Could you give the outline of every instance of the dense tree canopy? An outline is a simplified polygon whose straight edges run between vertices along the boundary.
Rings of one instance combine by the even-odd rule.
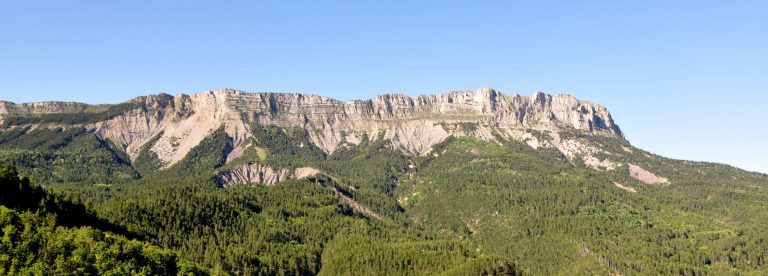
[[[181,260],[176,252],[154,246],[135,240],[129,240],[121,235],[100,230],[113,228],[93,217],[84,206],[65,197],[50,194],[32,184],[25,178],[19,178],[14,167],[4,164],[0,169],[0,227],[2,234],[0,241],[0,274],[5,275],[175,275],[203,275],[208,274],[207,270],[193,263]]]

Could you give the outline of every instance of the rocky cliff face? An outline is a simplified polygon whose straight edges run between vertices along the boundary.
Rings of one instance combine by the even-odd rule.
[[[306,167],[296,168],[295,170],[291,170],[284,168],[274,168],[258,164],[250,164],[241,166],[218,174],[216,177],[217,182],[225,187],[234,185],[249,184],[262,184],[272,186],[280,182],[292,179],[300,179],[309,177],[320,173],[320,171],[314,168]]]
[[[399,94],[387,94],[370,99],[345,102],[316,95],[281,93],[249,93],[228,89],[204,92],[191,95],[180,94],[175,96],[164,94],[139,97],[131,101],[140,108],[128,110],[110,119],[86,125],[102,139],[109,140],[120,146],[135,160],[143,147],[154,137],[160,136],[151,148],[167,167],[182,159],[189,151],[211,133],[223,127],[229,137],[232,150],[226,159],[230,161],[240,156],[249,143],[251,124],[274,125],[284,127],[300,127],[308,130],[312,143],[330,154],[340,147],[358,144],[364,136],[388,139],[393,147],[415,155],[428,154],[434,145],[451,136],[475,136],[485,140],[514,139],[526,142],[533,147],[555,147],[567,154],[572,142],[563,141],[558,134],[561,129],[571,129],[597,135],[624,136],[604,106],[579,100],[569,95],[552,95],[536,92],[533,96],[507,95],[488,88],[482,88],[475,91],[459,91],[442,94],[411,97]],[[81,112],[90,106],[76,103],[38,103],[17,105],[3,101],[0,105],[0,114],[60,113]],[[552,139],[542,140],[531,134],[530,130],[547,131]],[[594,163],[604,165],[601,160],[590,160]]]

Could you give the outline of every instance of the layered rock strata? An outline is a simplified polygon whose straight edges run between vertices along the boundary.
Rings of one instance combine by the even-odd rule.
[[[224,187],[235,185],[248,184],[262,184],[270,186],[291,179],[300,179],[310,177],[321,172],[315,168],[303,167],[292,170],[281,168],[276,169],[268,166],[257,164],[252,164],[250,165],[245,165],[220,173],[216,176],[216,180]]]
[[[150,147],[167,168],[179,161],[195,146],[211,133],[222,127],[230,138],[232,151],[227,156],[228,161],[236,159],[243,151],[251,137],[250,126],[256,124],[303,128],[309,132],[311,142],[327,153],[332,153],[341,146],[358,144],[364,137],[380,137],[390,140],[393,147],[415,155],[427,155],[434,145],[443,141],[450,136],[475,136],[483,140],[514,139],[524,141],[533,147],[552,146],[558,148],[561,143],[558,131],[566,128],[596,135],[624,136],[606,108],[565,94],[553,95],[536,92],[533,96],[507,95],[488,88],[482,88],[475,91],[459,91],[442,94],[411,97],[400,94],[385,94],[369,100],[342,101],[315,95],[288,93],[249,93],[228,89],[208,91],[191,95],[180,94],[175,96],[164,94],[139,97],[131,101],[139,108],[129,110],[108,120],[87,124],[98,136],[122,147],[134,161],[143,147],[155,136],[160,136]],[[17,105],[4,101],[0,106],[0,114],[10,114],[56,112],[75,112],[89,107],[83,104],[54,102]],[[552,135],[552,141],[540,141],[529,134],[528,130],[547,131]],[[599,166],[611,167],[602,162]]]

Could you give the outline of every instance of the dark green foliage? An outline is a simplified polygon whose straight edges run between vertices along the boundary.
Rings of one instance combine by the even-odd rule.
[[[180,261],[178,256],[170,250],[162,249],[134,240],[128,240],[122,237],[88,227],[72,228],[57,226],[55,217],[51,215],[44,216],[30,212],[19,213],[0,205],[0,226],[3,236],[0,242],[0,274],[5,275],[173,275],[189,273],[200,275],[207,274],[204,270],[193,264]]]
[[[103,216],[117,224],[126,225],[128,229],[159,245],[180,250],[188,260],[201,263],[230,273],[250,275],[255,274],[271,275],[278,274],[317,274],[324,269],[321,258],[327,243],[341,234],[366,236],[372,243],[385,244],[392,240],[420,240],[417,235],[400,227],[368,218],[356,213],[346,205],[329,189],[305,180],[288,181],[274,187],[259,186],[249,187],[244,186],[220,189],[208,179],[183,179],[143,180],[120,195],[97,206]],[[405,254],[401,257],[410,261],[439,262],[428,255],[421,256]],[[357,269],[376,269],[372,264],[357,264]],[[472,260],[478,256],[468,255],[461,260]],[[448,249],[444,254],[464,254]],[[439,271],[436,266],[427,271]],[[415,261],[416,257],[430,257]]]
[[[158,169],[164,166],[157,156],[155,152],[150,149],[155,145],[155,144],[162,136],[164,132],[161,131],[145,143],[140,150],[138,155],[136,159],[133,163],[133,165],[139,172],[144,173],[149,173]]]
[[[0,204],[10,208],[18,210],[49,213],[57,216],[60,224],[67,226],[92,226],[111,231],[126,234],[128,233],[121,227],[109,223],[99,218],[82,204],[78,196],[65,195],[47,192],[40,187],[31,183],[28,178],[20,178],[15,167],[11,165],[4,165],[0,162]]]
[[[360,236],[353,236],[339,235],[326,247],[322,257],[323,261],[323,269],[320,275],[426,275],[440,273],[446,273],[450,275],[516,275],[515,266],[504,259],[485,257],[477,258],[475,254],[452,242],[438,241],[393,241],[384,243],[378,240]]]
[[[321,160],[325,158],[325,153],[309,141],[309,135],[306,130],[297,127],[293,128],[282,128],[274,126],[269,126],[254,124],[252,128],[253,139],[256,145],[261,147],[270,149],[270,154],[275,161],[289,162],[287,161],[299,157],[304,160]]]
[[[231,150],[230,139],[226,134],[223,127],[221,127],[208,136],[198,145],[191,149],[184,159],[175,165],[173,169],[183,171],[196,172],[209,171],[224,165],[226,154]]]
[[[97,229],[122,230],[98,219],[82,205],[67,197],[50,194],[30,183],[28,179],[19,177],[14,167],[3,164],[0,168],[0,227],[2,234],[0,241],[0,275],[43,275],[114,274],[173,275],[191,272],[199,275],[206,274],[205,270],[191,263],[182,262],[174,252],[152,246]]]
[[[444,275],[464,275],[468,276],[475,275],[523,275],[523,273],[516,269],[516,266],[505,259],[497,257],[489,257],[486,256],[468,261],[463,264],[445,272]]]

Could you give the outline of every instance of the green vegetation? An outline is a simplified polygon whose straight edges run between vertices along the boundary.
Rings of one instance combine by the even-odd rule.
[[[226,153],[230,150],[229,139],[224,131],[223,127],[215,131],[205,139],[197,146],[192,149],[183,160],[173,166],[172,170],[180,171],[199,172],[206,172],[224,165]]]
[[[162,161],[158,158],[155,152],[151,151],[152,145],[153,147],[163,134],[163,132],[161,131],[150,139],[142,146],[136,159],[133,164],[137,171],[144,173],[151,173],[159,168],[163,167]]]
[[[327,189],[305,180],[289,181],[274,187],[259,186],[219,189],[212,183],[199,182],[191,187],[188,180],[178,183],[153,183],[98,205],[102,215],[114,223],[127,226],[129,230],[161,246],[182,251],[188,260],[205,264],[217,270],[238,274],[317,274],[326,269],[333,271],[346,271],[350,266],[342,267],[336,262],[329,266],[320,261],[325,259],[323,255],[332,256],[327,245],[331,240],[338,241],[346,240],[345,236],[364,237],[372,244],[388,244],[393,241],[409,242],[424,240],[418,234],[389,223],[373,220],[355,212],[348,206],[344,205],[334,193]],[[441,254],[416,255],[406,252],[392,252],[393,256],[405,261],[443,262],[443,254],[456,255],[456,262],[446,263],[440,267],[426,267],[424,271],[439,271],[477,259],[479,255],[450,248],[441,250]],[[363,259],[378,251],[353,241],[354,246],[347,248],[353,252],[369,252],[357,256]],[[364,268],[378,270],[373,264],[364,262],[354,266],[354,271]],[[390,263],[387,272],[402,269],[398,263]],[[480,262],[477,266],[487,265]]]
[[[424,275],[440,272],[450,275],[512,275],[516,274],[515,266],[505,259],[488,257],[472,258],[475,254],[464,248],[451,242],[442,242],[428,241],[390,242],[384,243],[379,240],[362,237],[350,237],[339,234],[327,247],[322,257],[323,265],[322,275]]]
[[[250,145],[239,159],[224,164],[232,142],[222,128],[212,133],[179,162],[166,169],[150,148],[160,138],[159,134],[145,145],[134,163],[119,149],[79,127],[53,129],[16,127],[0,131],[0,159],[19,168],[17,172],[34,180],[19,178],[14,168],[3,169],[0,215],[4,236],[0,251],[0,274],[57,274],[63,270],[97,274],[190,274],[275,275],[366,275],[491,275],[668,274],[693,275],[768,274],[768,185],[768,177],[717,164],[669,160],[635,148],[621,138],[566,132],[559,135],[607,150],[594,156],[623,164],[633,163],[671,180],[667,184],[647,185],[628,177],[626,164],[611,171],[598,171],[568,160],[558,150],[534,149],[518,141],[485,142],[471,137],[451,138],[433,147],[432,155],[411,156],[394,149],[384,137],[363,137],[358,145],[344,143],[329,155],[313,145],[305,129],[253,125]],[[223,188],[215,180],[216,174],[248,164],[260,164],[277,168],[313,167],[323,172],[313,178],[284,181],[275,186],[247,185]],[[471,132],[477,127],[471,124],[445,125]],[[616,187],[614,181],[635,188],[636,194]],[[550,133],[532,132],[540,140],[550,140]],[[358,212],[360,205],[370,213]],[[45,190],[30,183],[44,184]]]
[[[0,227],[2,234],[0,241],[0,274],[5,275],[187,275],[207,275],[206,270],[192,263],[180,260],[179,255],[171,250],[163,249],[135,240],[128,240],[124,236],[102,230],[112,228],[97,219],[80,204],[65,197],[47,193],[24,178],[19,178],[14,167],[3,165],[0,169]]]
[[[254,141],[253,146],[247,150],[243,157],[226,166],[231,167],[247,163],[262,163],[269,166],[286,168],[307,167],[316,168],[334,177],[339,188],[345,191],[349,196],[380,214],[403,219],[401,209],[393,197],[397,175],[402,174],[407,168],[409,158],[399,151],[395,150],[388,146],[388,142],[380,137],[374,140],[364,137],[359,145],[348,147],[341,147],[331,155],[327,156],[318,148],[311,143],[305,130],[297,128],[284,129],[273,126],[254,125]],[[266,153],[263,159],[256,149],[262,149]]]
[[[129,182],[139,176],[131,166],[129,158],[112,144],[99,139],[94,135],[79,127],[74,127],[66,129],[58,128],[53,129],[39,128],[31,131],[27,128],[16,128],[0,132],[0,161],[15,165],[22,173],[31,177],[37,182],[46,184],[59,183],[120,183]]]
[[[682,196],[691,192],[676,192],[668,187],[654,187],[651,193],[630,193],[616,188],[611,182],[611,174],[602,174],[590,169],[575,168],[568,164],[548,162],[545,157],[512,151],[504,147],[470,138],[459,138],[445,143],[439,150],[442,156],[425,158],[419,170],[404,180],[398,192],[407,214],[416,224],[435,231],[455,233],[478,245],[479,250],[517,260],[525,271],[534,274],[614,273],[633,274],[732,274],[740,272],[766,273],[765,260],[768,244],[763,242],[768,235],[766,225],[757,222],[764,217],[765,194],[755,195],[751,201],[744,194],[739,202],[720,202],[715,204],[731,210],[751,211],[759,219],[736,221],[740,216],[723,221],[711,219],[714,213],[683,206],[710,206]],[[696,189],[715,190],[717,185],[725,185],[732,179],[710,179],[706,185],[701,181]],[[661,196],[662,191],[671,195]]]
[[[274,126],[266,126],[257,124],[252,126],[253,139],[256,145],[268,150],[274,161],[289,164],[298,157],[308,160],[321,160],[325,158],[325,153],[309,141],[309,134],[306,130],[299,128],[287,128],[285,129]]]

